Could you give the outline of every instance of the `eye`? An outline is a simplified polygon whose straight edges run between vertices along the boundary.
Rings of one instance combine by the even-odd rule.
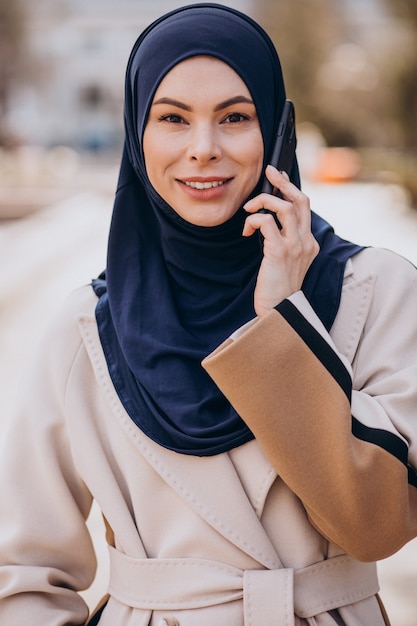
[[[248,115],[246,115],[239,113],[229,113],[224,119],[222,123],[230,124],[234,124],[249,120],[250,119]]]
[[[185,123],[185,121],[180,115],[171,113],[171,114],[162,115],[157,119],[162,122],[166,122],[174,124],[178,124]]]

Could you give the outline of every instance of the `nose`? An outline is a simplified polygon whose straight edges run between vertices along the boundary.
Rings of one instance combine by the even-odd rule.
[[[193,161],[197,161],[202,164],[208,163],[219,159],[221,155],[221,150],[218,135],[211,125],[204,125],[195,127],[192,131],[188,148],[188,158]]]

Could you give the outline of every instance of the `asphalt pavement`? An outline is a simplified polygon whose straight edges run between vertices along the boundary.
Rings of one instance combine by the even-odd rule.
[[[18,392],[19,379],[41,334],[66,294],[74,288],[87,283],[105,267],[106,245],[112,205],[112,195],[106,191],[110,184],[97,191],[97,186],[84,188],[71,194],[57,202],[39,209],[20,219],[0,220],[0,437],[13,413],[13,405]],[[310,196],[313,209],[331,222],[340,235],[360,243],[390,248],[417,264],[417,212],[409,209],[404,191],[400,187],[366,183],[326,184],[309,183],[303,188]],[[382,598],[385,603],[394,626],[417,626],[417,541],[413,541],[395,555],[379,564]],[[84,595],[92,606],[104,590],[107,573],[107,562],[100,533],[102,526],[95,508],[90,521],[99,556],[99,574],[93,587]]]

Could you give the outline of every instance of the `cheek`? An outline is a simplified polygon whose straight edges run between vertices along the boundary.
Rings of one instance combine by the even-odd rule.
[[[158,175],[159,171],[163,169],[168,150],[169,142],[167,142],[166,137],[161,135],[151,122],[145,129],[143,137],[143,151],[146,170],[149,176],[154,175]]]
[[[153,157],[153,148],[152,133],[149,132],[147,127],[145,127],[142,141],[143,159],[144,157],[145,168],[148,176],[150,179],[152,174],[150,171],[150,164],[152,164],[154,160]]]
[[[260,132],[255,135],[250,144],[247,144],[245,154],[245,158],[248,169],[255,184],[257,183],[263,172],[264,150],[263,141]]]
[[[171,136],[167,136],[162,133],[155,133],[151,132],[147,134],[145,133],[143,143],[143,150],[146,170],[149,178],[153,184],[158,181],[161,182],[167,174],[171,173],[171,166],[177,163],[181,155],[180,142]]]

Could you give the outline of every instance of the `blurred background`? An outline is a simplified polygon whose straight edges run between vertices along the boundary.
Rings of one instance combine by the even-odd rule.
[[[237,0],[226,3],[250,14],[266,27],[277,46],[282,61],[288,94],[296,105],[300,139],[308,138],[310,148],[330,148],[315,154],[309,173],[319,179],[331,180],[349,177],[399,182],[407,188],[412,205],[417,205],[416,149],[417,139],[417,1],[413,0]],[[41,0],[0,0],[0,117],[1,175],[12,177],[12,165],[18,167],[19,184],[24,182],[22,177],[46,174],[50,185],[52,173],[62,179],[67,174],[72,176],[82,157],[108,159],[119,153],[123,130],[122,107],[124,69],[130,49],[138,34],[150,21],[164,12],[187,2],[172,0]],[[11,164],[9,156],[20,162]]]
[[[104,268],[107,236],[123,138],[123,88],[125,68],[132,45],[142,30],[162,13],[191,2],[171,0],[36,0],[0,0],[0,438],[13,412],[13,405],[19,392],[19,378],[44,327],[70,289],[88,282]],[[296,107],[299,158],[304,188],[310,196],[313,208],[334,225],[338,233],[359,243],[389,247],[417,264],[417,0],[224,0],[224,4],[240,9],[257,19],[272,36],[281,58],[287,90]],[[395,626],[417,626],[417,545],[415,541],[379,565],[383,597]],[[100,556],[99,577],[86,597],[92,605],[105,587],[106,562],[100,537],[100,519],[92,514],[91,523]]]

